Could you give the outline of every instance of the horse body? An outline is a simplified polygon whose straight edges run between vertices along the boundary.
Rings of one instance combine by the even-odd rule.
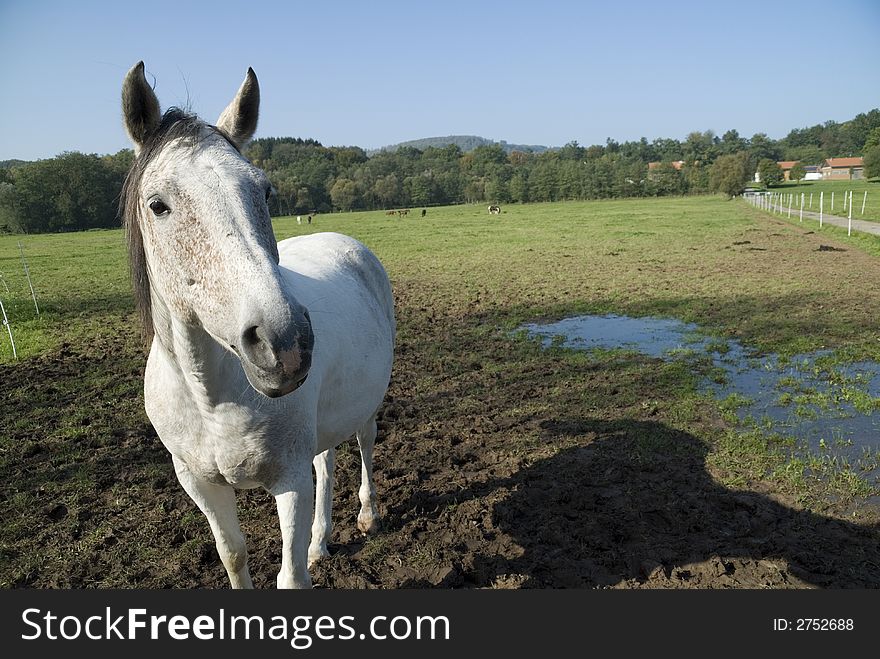
[[[376,435],[375,416],[390,379],[395,328],[390,283],[380,263],[364,245],[340,234],[315,234],[274,243],[266,202],[268,184],[264,174],[241,157],[240,150],[255,131],[259,89],[252,71],[215,128],[175,110],[160,118],[157,99],[145,81],[142,62],[129,72],[122,90],[126,127],[136,147],[136,158],[124,192],[124,212],[137,297],[153,337],[145,375],[145,408],[160,438],[171,454],[179,481],[209,520],[223,564],[234,587],[250,587],[246,547],[236,514],[234,490],[262,486],[276,497],[283,541],[279,587],[310,587],[308,564],[328,552],[335,445],[356,435],[363,459],[358,525],[365,533],[375,527],[376,513],[372,475],[372,445]],[[314,518],[315,487],[311,471],[313,461],[319,483]]]
[[[260,486],[271,487],[278,476],[278,470],[290,443],[308,442],[313,455],[331,449],[359,432],[380,406],[390,376],[394,329],[391,293],[381,265],[361,243],[340,234],[320,233],[279,242],[281,275],[288,290],[297,291],[297,300],[310,311],[311,326],[316,338],[308,378],[296,391],[281,398],[263,398],[252,389],[240,364],[206,332],[188,332],[175,339],[172,352],[158,336],[153,341],[145,374],[145,403],[150,420],[170,453],[183,461],[201,480],[243,488]]]
[[[316,336],[310,373],[304,385],[317,393],[317,454],[334,447],[360,430],[365,420],[373,417],[382,401],[390,378],[395,327],[392,295],[386,272],[376,257],[360,243],[349,237],[332,233],[320,233],[286,240],[279,243],[283,276],[292,290],[298,291],[298,299],[310,310],[312,326]]]

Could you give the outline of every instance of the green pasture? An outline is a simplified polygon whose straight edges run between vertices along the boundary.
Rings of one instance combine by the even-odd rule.
[[[57,347],[63,341],[86,340],[89,335],[110,324],[125,324],[132,307],[123,234],[121,229],[62,234],[30,235],[0,235],[0,298],[5,306],[20,359],[40,354]],[[0,364],[13,358],[8,334],[4,327],[0,339]],[[39,316],[33,301],[22,261],[22,253],[27,263],[39,311]]]
[[[875,314],[865,304],[880,288],[871,283],[870,275],[861,271],[859,290],[839,285],[849,274],[822,254],[803,257],[798,227],[785,227],[781,235],[768,235],[767,215],[741,204],[714,197],[508,205],[501,216],[489,216],[482,205],[430,208],[423,220],[415,209],[407,218],[388,217],[382,211],[317,215],[312,225],[298,225],[292,216],[273,221],[278,239],[316,231],[338,231],[358,237],[378,253],[394,281],[428,286],[438,297],[430,305],[440,314],[449,305],[473,307],[508,327],[536,317],[560,316],[575,312],[607,312],[668,316],[702,324],[707,331],[734,336],[766,351],[793,352],[839,345],[877,355]],[[130,326],[133,322],[124,238],[121,229],[67,234],[0,236],[0,289],[21,359],[40,354],[67,342],[80,341],[110,325]],[[24,273],[18,243],[23,246],[41,313],[37,316]],[[855,235],[849,244],[871,252],[879,240]],[[0,362],[12,360],[8,336],[0,336]],[[734,246],[750,233],[769,244],[761,248],[756,241]],[[798,301],[820,301],[823,314]]]
[[[787,182],[783,185],[772,188],[771,192],[793,193],[798,197],[793,209],[793,213],[799,209],[799,201],[801,193],[805,194],[804,209],[819,213],[820,193],[824,192],[824,213],[844,217],[848,217],[848,210],[844,211],[844,194],[852,190],[853,206],[852,218],[880,222],[880,181],[861,179],[850,181],[815,181]],[[808,207],[811,192],[813,196],[812,208]],[[834,192],[834,210],[831,209],[831,197]],[[864,214],[862,212],[862,204],[865,200]]]

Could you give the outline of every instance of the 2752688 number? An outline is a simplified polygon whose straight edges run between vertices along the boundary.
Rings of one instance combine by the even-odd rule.
[[[813,618],[797,618],[795,629],[798,631],[827,631],[850,630],[854,630],[854,623],[853,619],[835,619]]]

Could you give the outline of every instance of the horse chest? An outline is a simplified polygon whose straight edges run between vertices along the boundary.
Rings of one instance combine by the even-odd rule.
[[[276,479],[290,442],[289,423],[285,424],[277,413],[230,402],[212,404],[200,399],[186,388],[165,378],[149,378],[149,368],[145,391],[145,405],[147,413],[162,442],[171,453],[185,462],[192,472],[201,480],[243,488],[271,485]]]

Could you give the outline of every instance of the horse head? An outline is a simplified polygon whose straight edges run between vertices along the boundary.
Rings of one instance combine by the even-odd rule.
[[[259,106],[259,85],[251,68],[236,95],[214,126],[173,107],[161,115],[158,99],[144,76],[143,61],[127,72],[122,91],[124,123],[137,155],[124,185],[121,205],[128,238],[135,293],[148,336],[153,336],[171,352],[175,333],[203,331],[218,344],[238,357],[251,387],[270,398],[292,392],[307,378],[314,339],[308,312],[285,286],[279,271],[279,255],[271,224],[267,203],[272,190],[267,176],[240,153],[256,131]]]

